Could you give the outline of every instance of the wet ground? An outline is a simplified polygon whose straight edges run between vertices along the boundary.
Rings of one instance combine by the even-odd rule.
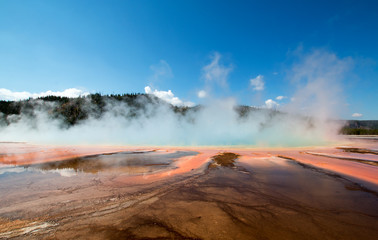
[[[242,239],[378,239],[378,167],[370,162],[378,162],[377,143],[370,141],[344,144],[332,147],[290,149],[208,148],[128,148],[116,147],[96,150],[94,155],[89,149],[34,146],[23,144],[0,144],[0,238],[29,239]]]

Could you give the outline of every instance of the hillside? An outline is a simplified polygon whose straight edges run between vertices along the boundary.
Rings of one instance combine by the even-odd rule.
[[[190,108],[184,107],[177,107],[169,104],[153,95],[136,93],[130,94],[121,94],[103,95],[96,93],[84,97],[72,98],[52,96],[41,97],[36,99],[31,99],[20,101],[0,101],[0,125],[8,125],[19,120],[21,116],[31,119],[35,119],[39,113],[47,113],[48,118],[62,120],[62,127],[68,128],[89,118],[100,118],[110,109],[114,109],[116,105],[120,110],[120,114],[124,114],[126,119],[136,117],[141,114],[147,114],[151,107],[161,106],[165,106],[169,108],[174,112],[178,114],[183,114]],[[125,109],[128,111],[121,111]]]
[[[347,120],[345,126],[341,129],[341,133],[347,135],[378,135],[378,120]]]
[[[139,94],[141,93],[103,95],[96,93],[84,97],[72,98],[52,96],[41,97],[36,99],[31,99],[19,101],[0,101],[0,126],[6,126],[24,119],[35,120],[42,115],[51,120],[59,120],[61,128],[69,128],[90,118],[98,119],[104,116],[108,112],[112,110],[113,114],[120,115],[127,119],[134,119],[143,116],[148,118],[154,115],[159,108],[164,107],[179,117],[185,116],[188,113],[196,112],[202,106],[189,107],[181,106],[183,107],[174,106],[150,94]],[[344,127],[340,129],[340,134],[353,135],[378,135],[378,120],[361,121],[357,120],[347,120]],[[285,115],[285,113],[273,110],[257,108],[240,105],[234,108],[240,118],[242,119],[256,112],[263,113],[270,116],[279,115]],[[270,123],[262,123],[262,127]],[[312,119],[307,119],[310,125]]]

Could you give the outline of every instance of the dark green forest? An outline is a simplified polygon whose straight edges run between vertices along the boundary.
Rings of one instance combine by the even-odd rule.
[[[348,120],[345,125],[340,131],[341,134],[348,135],[378,135],[378,120]]]
[[[35,99],[30,99],[19,101],[0,101],[0,125],[8,125],[17,120],[17,116],[25,116],[31,119],[35,117],[36,111],[40,110],[48,113],[49,118],[54,119],[63,119],[63,126],[68,128],[85,120],[90,117],[97,118],[101,118],[111,104],[122,106],[122,103],[128,109],[126,118],[133,118],[139,115],[147,112],[147,108],[152,106],[152,108],[164,105],[169,108],[175,113],[179,115],[185,115],[188,110],[194,111],[199,107],[180,107],[174,106],[158,98],[153,95],[137,93],[125,94],[120,94],[102,95],[98,93],[76,98],[72,98],[56,96],[48,96]]]

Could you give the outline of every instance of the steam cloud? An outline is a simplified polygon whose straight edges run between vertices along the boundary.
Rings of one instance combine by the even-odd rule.
[[[232,70],[232,66],[227,67],[220,64],[221,55],[217,52],[216,51],[212,57],[212,60],[210,64],[205,66],[203,69],[203,76],[207,82],[214,82],[222,86],[227,86],[227,79],[229,74]]]
[[[0,128],[0,141],[20,141],[61,144],[117,144],[140,145],[253,145],[276,146],[298,146],[318,144],[324,144],[338,136],[338,132],[341,122],[333,120],[338,118],[334,111],[340,106],[336,103],[340,100],[340,92],[343,76],[351,67],[351,59],[339,59],[336,55],[323,51],[315,51],[302,57],[298,63],[294,65],[290,76],[294,84],[299,86],[294,95],[295,100],[285,105],[280,105],[271,99],[266,102],[268,108],[279,108],[282,112],[265,109],[253,109],[239,106],[234,98],[220,99],[210,99],[202,107],[195,107],[184,114],[175,112],[169,104],[151,104],[143,98],[138,99],[139,103],[146,107],[138,110],[123,102],[108,100],[105,105],[105,110],[101,117],[90,116],[87,120],[78,123],[69,128],[62,128],[62,119],[51,119],[45,107],[35,107],[34,113],[35,119],[30,119],[25,115],[8,117],[12,124]],[[232,68],[219,66],[220,54],[215,54],[210,64],[203,69],[206,81],[214,81],[221,85],[227,85],[227,76]],[[181,106],[188,105],[173,95],[171,91],[159,91],[146,87],[145,91],[175,105]],[[260,90],[264,85],[258,84],[254,86]],[[37,100],[35,105],[42,106]]]

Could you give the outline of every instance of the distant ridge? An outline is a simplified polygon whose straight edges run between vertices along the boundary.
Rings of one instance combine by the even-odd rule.
[[[341,133],[347,135],[378,135],[378,120],[347,120],[345,126],[341,129]]]
[[[18,101],[12,101],[0,100],[0,126],[6,126],[18,120],[21,115],[26,116],[31,119],[36,117],[36,111],[43,111],[47,113],[49,118],[54,119],[59,119],[63,120],[61,128],[68,128],[81,122],[89,118],[101,118],[106,111],[108,107],[115,103],[130,109],[124,117],[129,118],[134,118],[141,114],[145,113],[150,107],[155,108],[158,106],[166,106],[174,113],[182,116],[188,113],[196,111],[202,107],[199,105],[191,107],[183,106],[174,106],[151,94],[138,93],[124,94],[117,94],[103,95],[96,93],[74,98],[56,96],[48,96]],[[340,134],[351,135],[378,135],[378,120],[346,120],[344,125],[340,130]],[[270,115],[281,114],[287,114],[273,109],[268,109],[239,105],[234,108],[240,118],[245,117],[254,112],[265,112]]]

